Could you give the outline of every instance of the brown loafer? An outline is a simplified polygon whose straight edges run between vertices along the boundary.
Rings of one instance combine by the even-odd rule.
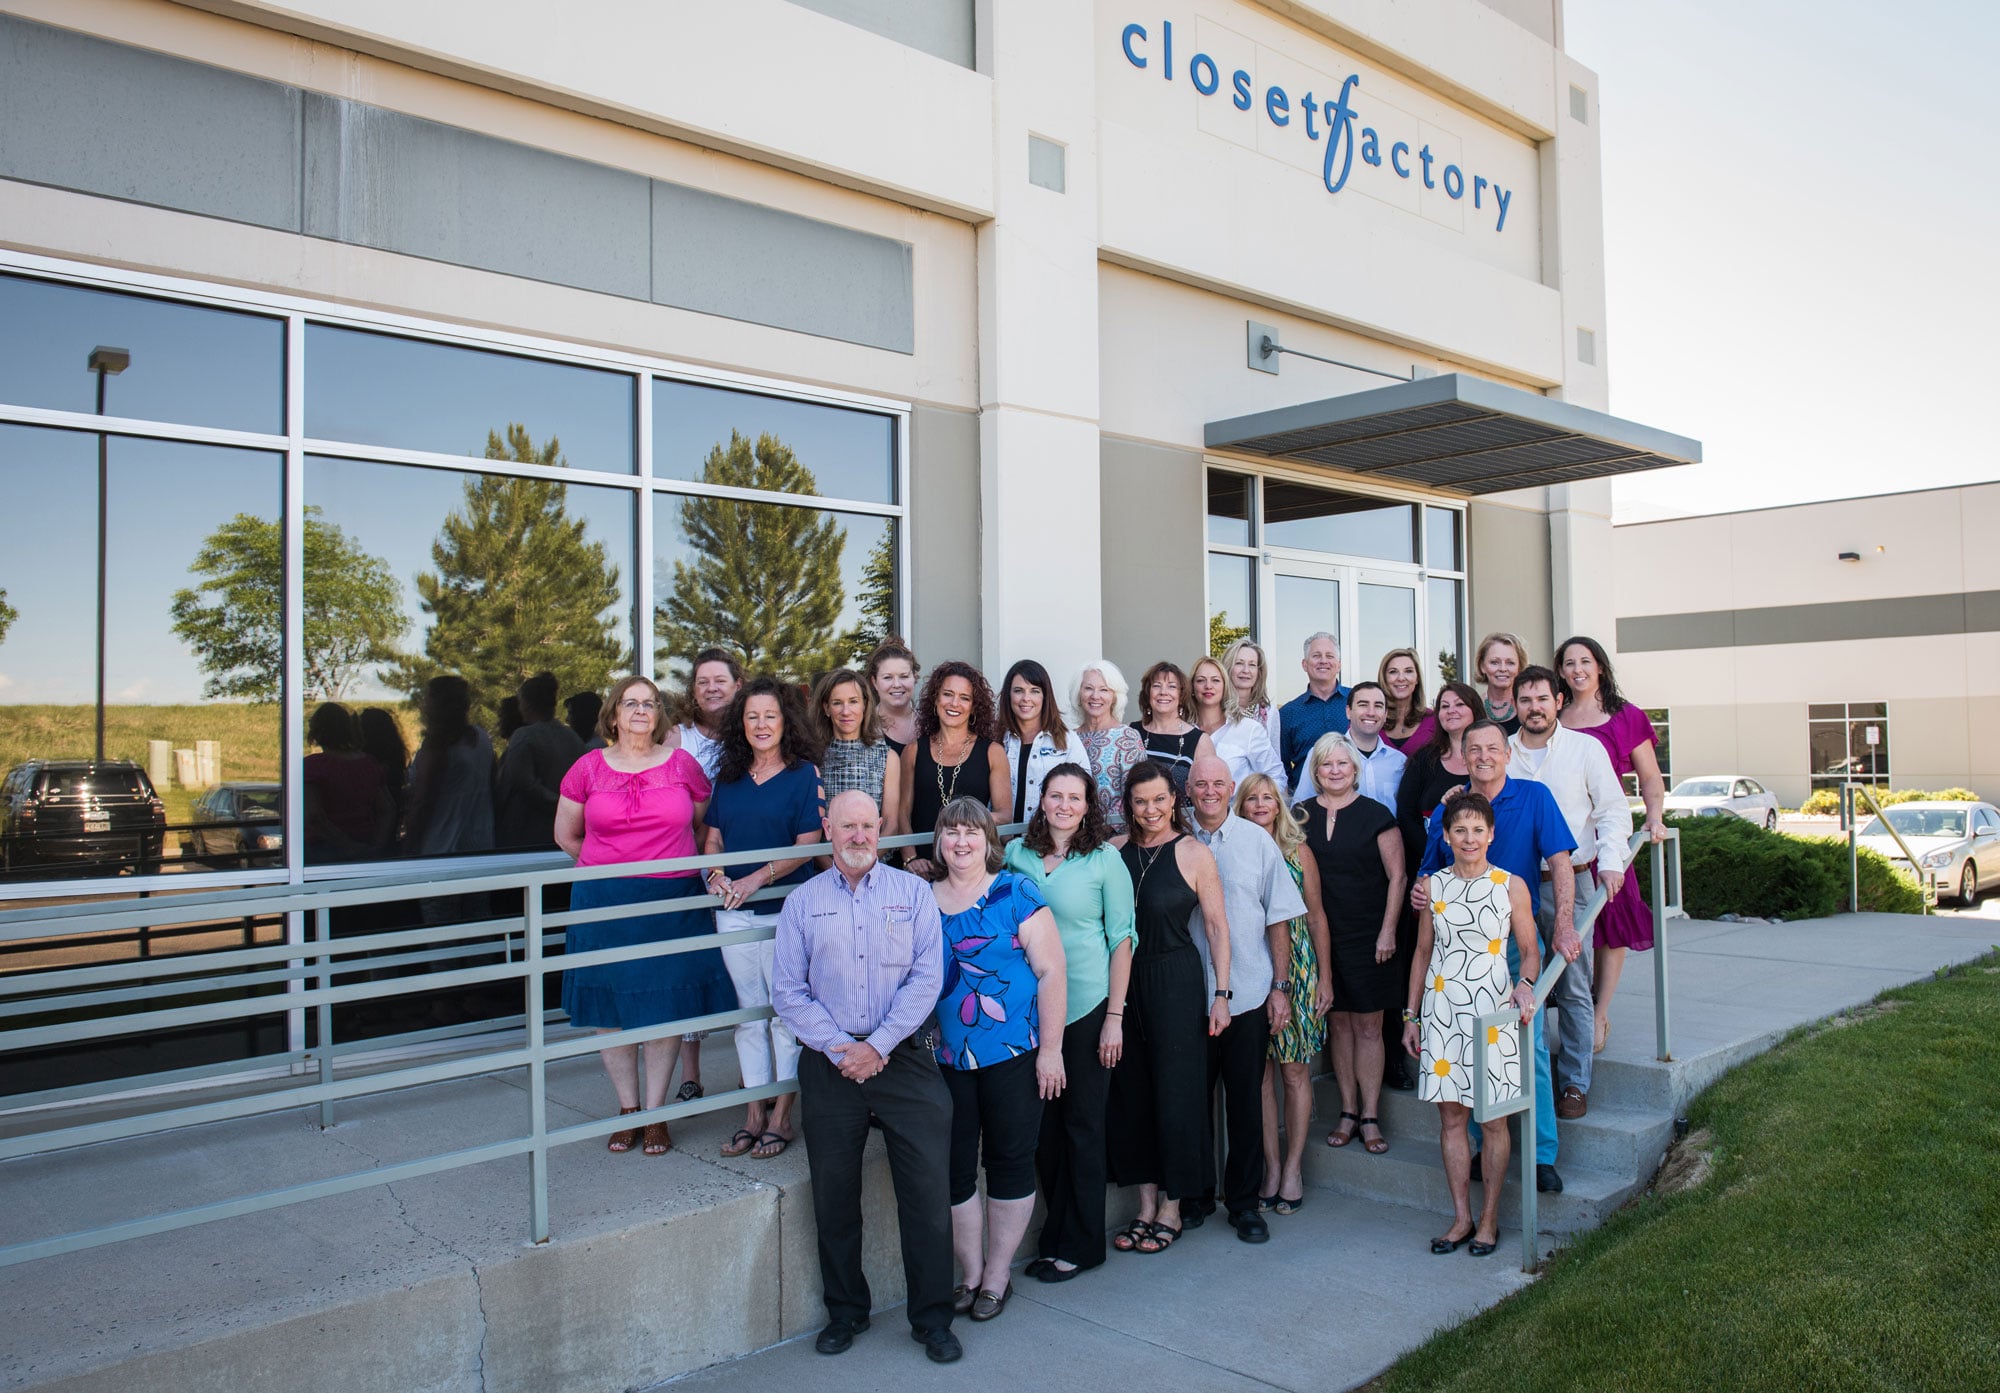
[[[1555,1104],[1555,1113],[1559,1120],[1574,1120],[1584,1117],[1587,1112],[1587,1096],[1585,1092],[1574,1085],[1568,1085],[1562,1090]]]
[[[1003,1311],[1012,1290],[1010,1282],[1006,1289],[997,1295],[988,1291],[982,1290],[978,1293],[970,1309],[970,1318],[976,1322],[988,1321],[996,1317]]]
[[[974,1289],[965,1285],[959,1285],[954,1288],[952,1296],[952,1308],[955,1314],[963,1315],[970,1312],[978,1296]]]

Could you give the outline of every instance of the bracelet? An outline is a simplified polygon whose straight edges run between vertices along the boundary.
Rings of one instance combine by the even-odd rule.
[[[1123,1012],[1111,1012],[1107,1011],[1107,1017],[1122,1018]]]
[[[1409,1008],[1405,1008],[1402,1013],[1402,1019],[1404,1023],[1411,1024],[1420,1023],[1420,1017],[1416,1010]]]
[[[1517,980],[1516,987],[1526,986],[1532,990],[1536,985],[1536,979],[1525,977]]]

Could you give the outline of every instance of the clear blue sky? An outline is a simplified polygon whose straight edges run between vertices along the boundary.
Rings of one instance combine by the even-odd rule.
[[[1600,76],[1609,318],[1605,338],[1613,412],[1704,440],[1704,465],[1637,476],[1616,486],[1621,519],[1719,510],[2000,478],[1988,407],[2000,378],[2000,154],[2000,88],[1989,70],[2000,49],[2000,6],[1932,0],[1885,3],[1685,0],[1669,5],[1620,0],[1566,0],[1566,49]]]

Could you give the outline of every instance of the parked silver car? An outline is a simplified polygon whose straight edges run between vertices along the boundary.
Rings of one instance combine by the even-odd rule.
[[[1755,780],[1742,775],[1707,775],[1683,779],[1671,789],[1664,800],[1664,812],[1692,816],[1735,815],[1775,831],[1779,815],[1777,797]]]
[[[2000,808],[1985,802],[1970,803],[1925,801],[1896,804],[1885,809],[1882,817],[1870,819],[1857,833],[1858,842],[1888,857],[1898,868],[1931,882],[1940,897],[1955,895],[1964,906],[1975,904],[1981,886],[2000,883]],[[1912,868],[1889,831],[1892,826],[1918,860],[1918,868]]]

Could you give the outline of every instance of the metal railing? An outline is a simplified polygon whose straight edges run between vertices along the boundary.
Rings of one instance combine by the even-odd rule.
[[[1839,786],[1841,819],[1847,833],[1850,869],[1849,912],[1860,912],[1858,861],[1858,840],[1859,804],[1865,802],[1902,852],[1922,898],[1924,914],[1928,915],[1938,902],[1936,885],[1921,862],[1865,785],[1849,782]]]
[[[1535,1109],[1534,1025],[1522,1027],[1518,1010],[1508,1009],[1479,1018],[1481,1040],[1474,1043],[1474,1123],[1480,1124],[1521,1113],[1520,1159],[1522,1270],[1531,1272],[1537,1264],[1538,1204],[1535,1159],[1538,1132]],[[1671,1062],[1667,922],[1683,905],[1679,830],[1668,825],[1663,841],[1651,842],[1649,832],[1642,828],[1630,838],[1628,874],[1636,874],[1640,848],[1650,848],[1650,907],[1654,931],[1653,957],[1657,1060]],[[1520,1085],[1512,1097],[1492,1097],[1496,1081],[1490,1055],[1510,1031],[1520,1060]],[[1571,964],[1551,950],[1544,959],[1533,991],[1537,1019],[1553,989]],[[1598,884],[1586,905],[1578,935],[1587,941],[1609,899],[1605,886]]]
[[[551,972],[772,940],[775,925],[551,957],[569,927],[630,916],[633,905],[549,912],[543,900],[548,887],[585,881],[768,862],[774,848],[580,869],[563,858],[545,869],[443,875],[413,871],[359,880],[0,911],[0,945],[75,935],[131,933],[202,920],[284,915],[294,927],[282,943],[0,975],[0,1024],[31,1015],[52,1020],[0,1030],[0,1054],[292,1012],[311,1012],[317,1029],[310,1045],[249,1058],[0,1098],[4,1108],[47,1107],[135,1091],[225,1082],[281,1066],[312,1081],[206,1101],[175,1101],[105,1120],[68,1122],[0,1137],[0,1161],[316,1105],[321,1127],[330,1127],[343,1100],[511,1070],[528,1072],[526,1131],[505,1140],[188,1208],[0,1247],[0,1267],[515,1156],[529,1158],[529,1229],[536,1244],[550,1237],[548,1156],[552,1148],[792,1093],[795,1080],[725,1091],[632,1113],[551,1129],[546,1109],[549,1064],[611,1048],[772,1018],[770,1006],[737,1009],[613,1032],[558,1029],[566,1017],[543,1007],[546,980]],[[516,1016],[343,1042],[335,1040],[334,1007],[406,994],[509,982],[520,984],[523,1010]],[[374,905],[518,892],[521,910],[460,923],[333,936],[335,912]],[[380,1066],[399,1049],[466,1045],[458,1056],[390,1060],[379,1072],[343,1074],[342,1065]],[[719,908],[718,897],[703,893],[663,903],[662,911]],[[884,851],[929,843],[929,833],[882,838]],[[386,969],[417,973],[349,983],[337,979]],[[831,845],[783,847],[787,856],[828,856]],[[783,899],[791,887],[771,887],[750,896],[752,902]],[[282,995],[248,993],[275,983],[287,988]]]

